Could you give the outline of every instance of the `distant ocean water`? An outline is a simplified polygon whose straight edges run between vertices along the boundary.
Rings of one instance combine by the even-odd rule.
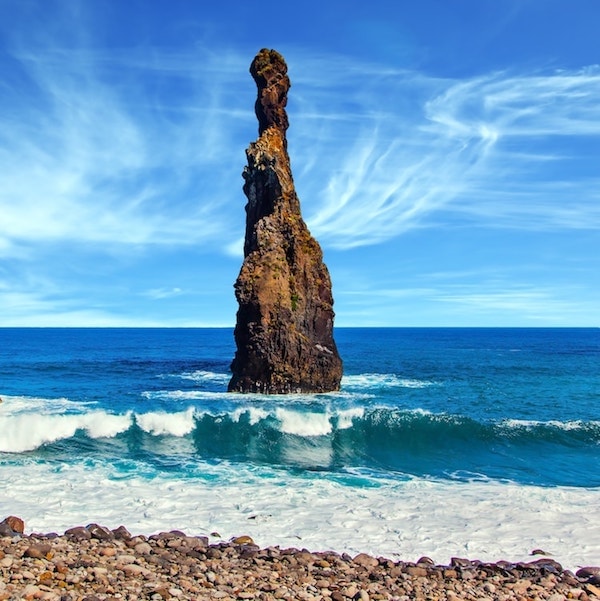
[[[494,560],[523,560],[534,548],[542,548],[569,567],[600,562],[600,329],[336,329],[336,337],[345,371],[341,392],[317,395],[275,396],[227,394],[229,366],[235,347],[229,329],[0,329],[0,518],[13,514],[24,517],[28,531],[57,531],[94,521],[114,528],[123,523],[134,533],[150,533],[173,528],[223,538],[248,533],[260,544],[371,553],[410,561],[427,554],[441,564],[456,556]]]

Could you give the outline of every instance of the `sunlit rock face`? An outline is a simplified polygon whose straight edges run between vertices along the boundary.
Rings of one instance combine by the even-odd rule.
[[[286,132],[289,120],[285,109],[290,82],[284,58],[274,50],[262,49],[254,59],[249,70],[257,85],[258,93],[255,109],[259,124],[259,137],[246,151],[248,163],[244,170],[244,192],[248,200],[243,264],[234,288],[239,305],[235,335],[237,349],[231,368],[233,375],[229,384],[229,391],[266,393],[270,394],[327,392],[339,389],[342,372],[342,363],[333,338],[334,311],[330,277],[319,244],[311,235],[301,215],[300,204],[295,191],[287,148]]]

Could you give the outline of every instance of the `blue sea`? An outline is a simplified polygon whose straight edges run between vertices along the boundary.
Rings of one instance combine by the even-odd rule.
[[[452,556],[520,560],[539,547],[571,567],[600,561],[600,329],[410,328],[336,329],[335,337],[345,365],[341,391],[327,394],[269,396],[226,393],[235,348],[231,329],[0,329],[0,518],[13,514],[23,517],[29,531],[61,531],[72,526],[96,522],[112,527],[124,524],[134,533],[148,533],[175,528],[219,540],[248,533],[258,544],[369,553],[410,560],[426,555],[443,564]]]

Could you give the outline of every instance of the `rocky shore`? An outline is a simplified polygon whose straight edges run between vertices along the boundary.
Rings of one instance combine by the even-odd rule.
[[[190,536],[178,531],[165,532],[150,536],[134,536],[122,526],[114,530],[95,524],[69,529],[63,534],[24,534],[24,521],[12,516],[0,523],[0,601],[18,599],[57,601],[139,600],[254,599],[266,600],[285,599],[347,601],[394,600],[484,600],[513,601],[545,600],[554,601],[600,599],[600,567],[580,568],[575,575],[550,558],[542,557],[527,563],[491,563],[455,558],[446,566],[436,565],[427,557],[414,562],[394,561],[362,554],[353,557],[343,554],[272,547],[261,549],[246,535],[227,542],[212,543],[205,536]]]

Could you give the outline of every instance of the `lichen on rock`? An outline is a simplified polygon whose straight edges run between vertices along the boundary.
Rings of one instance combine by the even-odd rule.
[[[249,67],[258,89],[255,109],[259,125],[259,137],[246,151],[248,163],[244,170],[244,192],[247,198],[244,262],[234,287],[239,306],[235,334],[237,349],[231,368],[233,374],[228,389],[239,392],[258,392],[272,394],[308,392],[325,392],[339,389],[342,373],[342,363],[333,336],[334,311],[330,277],[319,244],[311,235],[301,215],[300,204],[295,190],[287,148],[288,117],[285,109],[290,82],[284,58],[274,50],[262,49]]]

